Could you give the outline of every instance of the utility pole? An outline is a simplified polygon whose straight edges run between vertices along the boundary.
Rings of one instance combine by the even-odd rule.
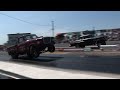
[[[54,21],[52,21],[52,35],[54,38]]]
[[[94,35],[94,36],[98,36],[95,34],[98,32],[95,31],[95,27],[93,27]]]

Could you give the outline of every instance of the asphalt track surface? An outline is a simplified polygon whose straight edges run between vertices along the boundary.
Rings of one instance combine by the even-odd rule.
[[[25,64],[30,65],[34,65],[38,67],[41,66],[54,69],[59,69],[57,70],[61,69],[65,71],[78,72],[78,73],[81,72],[87,74],[91,74],[105,76],[109,77],[120,78],[120,56],[93,56],[81,55],[79,52],[65,53],[64,52],[55,54],[54,53],[52,54],[42,54],[39,58],[35,59],[31,59],[25,56],[21,56],[17,59],[10,59],[12,58],[5,53],[7,52],[2,52],[0,55],[0,61],[8,62],[13,63]],[[7,74],[21,78],[26,78],[27,80],[27,77],[22,76],[14,74],[13,74],[10,72],[2,71],[1,69],[0,73],[4,73],[2,74],[0,74],[2,79],[3,77],[4,79],[4,74]],[[10,77],[6,77],[6,79],[13,79]]]

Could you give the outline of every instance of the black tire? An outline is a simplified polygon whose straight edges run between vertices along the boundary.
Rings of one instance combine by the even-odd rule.
[[[19,54],[18,56],[18,54],[14,54],[10,56],[13,58],[11,59],[18,59]]]
[[[80,45],[78,44],[75,45],[76,48],[80,48]]]
[[[101,45],[106,45],[106,43],[107,42],[103,41],[102,40]]]
[[[51,52],[51,53],[55,51],[55,46],[53,45],[49,45],[48,47],[48,51]]]
[[[28,57],[32,58],[36,58],[39,57],[39,53],[40,54],[35,46],[30,46],[29,48]]]
[[[80,48],[85,48],[85,45],[80,45]]]
[[[98,48],[100,49],[101,43],[97,43]]]
[[[78,48],[85,48],[85,44],[83,43],[79,43],[81,44],[76,44],[75,47]]]

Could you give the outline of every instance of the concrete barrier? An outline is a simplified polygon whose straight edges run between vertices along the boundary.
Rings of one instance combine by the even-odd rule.
[[[85,48],[81,48],[69,47],[56,47],[56,51],[68,52],[72,52],[85,51],[98,51],[96,50],[101,51],[120,51],[120,46],[118,45],[101,45],[101,47],[99,49],[98,46],[86,46]]]
[[[56,49],[56,51],[69,52],[74,52],[83,51],[85,49],[68,49],[60,48],[62,49],[58,48],[60,49]]]
[[[102,45],[99,47],[119,47],[119,45]]]

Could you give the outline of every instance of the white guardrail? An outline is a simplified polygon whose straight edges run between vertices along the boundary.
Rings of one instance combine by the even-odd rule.
[[[102,45],[99,47],[119,47],[119,45]]]

